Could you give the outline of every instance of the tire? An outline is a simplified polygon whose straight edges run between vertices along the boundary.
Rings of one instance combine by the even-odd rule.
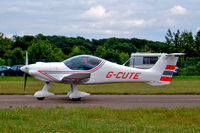
[[[37,97],[38,100],[44,100],[46,98],[44,97]]]
[[[5,76],[5,75],[4,71],[2,74],[1,72],[1,76]]]
[[[77,98],[72,98],[73,101],[80,101],[81,99],[81,97]]]

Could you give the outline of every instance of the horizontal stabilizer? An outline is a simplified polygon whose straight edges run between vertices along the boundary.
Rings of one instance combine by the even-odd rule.
[[[170,54],[166,54],[166,56],[178,56],[185,55],[185,53],[168,53]]]
[[[148,81],[150,82],[145,82],[148,84],[153,86],[157,86],[168,85],[170,84],[170,82],[156,81]]]

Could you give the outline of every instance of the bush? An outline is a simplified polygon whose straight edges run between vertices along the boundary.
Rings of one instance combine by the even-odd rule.
[[[181,58],[178,63],[178,67],[180,68],[180,73],[179,73],[180,75],[191,76],[195,76],[200,75],[200,57],[187,57],[185,58]]]

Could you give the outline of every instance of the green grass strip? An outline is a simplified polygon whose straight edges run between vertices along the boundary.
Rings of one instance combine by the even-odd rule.
[[[170,133],[174,132],[185,133],[200,133],[200,107],[188,108],[175,108],[171,109],[161,108],[147,108],[125,109],[114,109],[102,107],[92,108],[75,107],[69,108],[60,107],[44,109],[45,108],[31,108],[23,107],[25,108],[5,109],[0,109],[0,132],[6,133],[9,132],[19,133],[26,132],[32,133],[45,132],[52,133],[57,132],[62,133],[66,132],[77,133],[89,133],[93,132],[97,133],[112,132],[126,133],[133,132],[157,132]]]
[[[78,88],[82,91],[88,92],[92,94],[145,94],[143,95],[151,94],[190,94],[199,95],[200,93],[200,82],[199,78],[200,76],[188,76],[188,77],[181,76],[179,77],[174,77],[170,85],[160,86],[151,86],[147,84],[143,83],[121,83],[107,84],[87,85],[78,85]],[[33,94],[37,91],[42,89],[45,83],[34,79],[35,78],[29,77],[28,76],[26,92],[24,92],[24,78],[22,77],[1,77],[0,84],[0,94],[4,95],[7,94],[11,95],[14,94]],[[49,91],[54,93],[57,94],[68,94],[66,93],[70,91],[70,84],[51,83],[51,87]]]

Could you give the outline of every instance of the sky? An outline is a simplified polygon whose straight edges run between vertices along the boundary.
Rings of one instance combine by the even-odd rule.
[[[40,33],[46,35],[61,35],[71,37],[81,36],[90,39],[98,39],[114,37],[125,38],[135,38],[146,39],[156,41],[165,41],[165,36],[168,29],[170,29],[175,32],[179,29],[181,31],[187,30],[193,32],[194,36],[200,28],[200,0],[0,0],[0,32],[4,33],[5,36],[10,37],[17,35],[21,36],[26,35],[36,35]]]

